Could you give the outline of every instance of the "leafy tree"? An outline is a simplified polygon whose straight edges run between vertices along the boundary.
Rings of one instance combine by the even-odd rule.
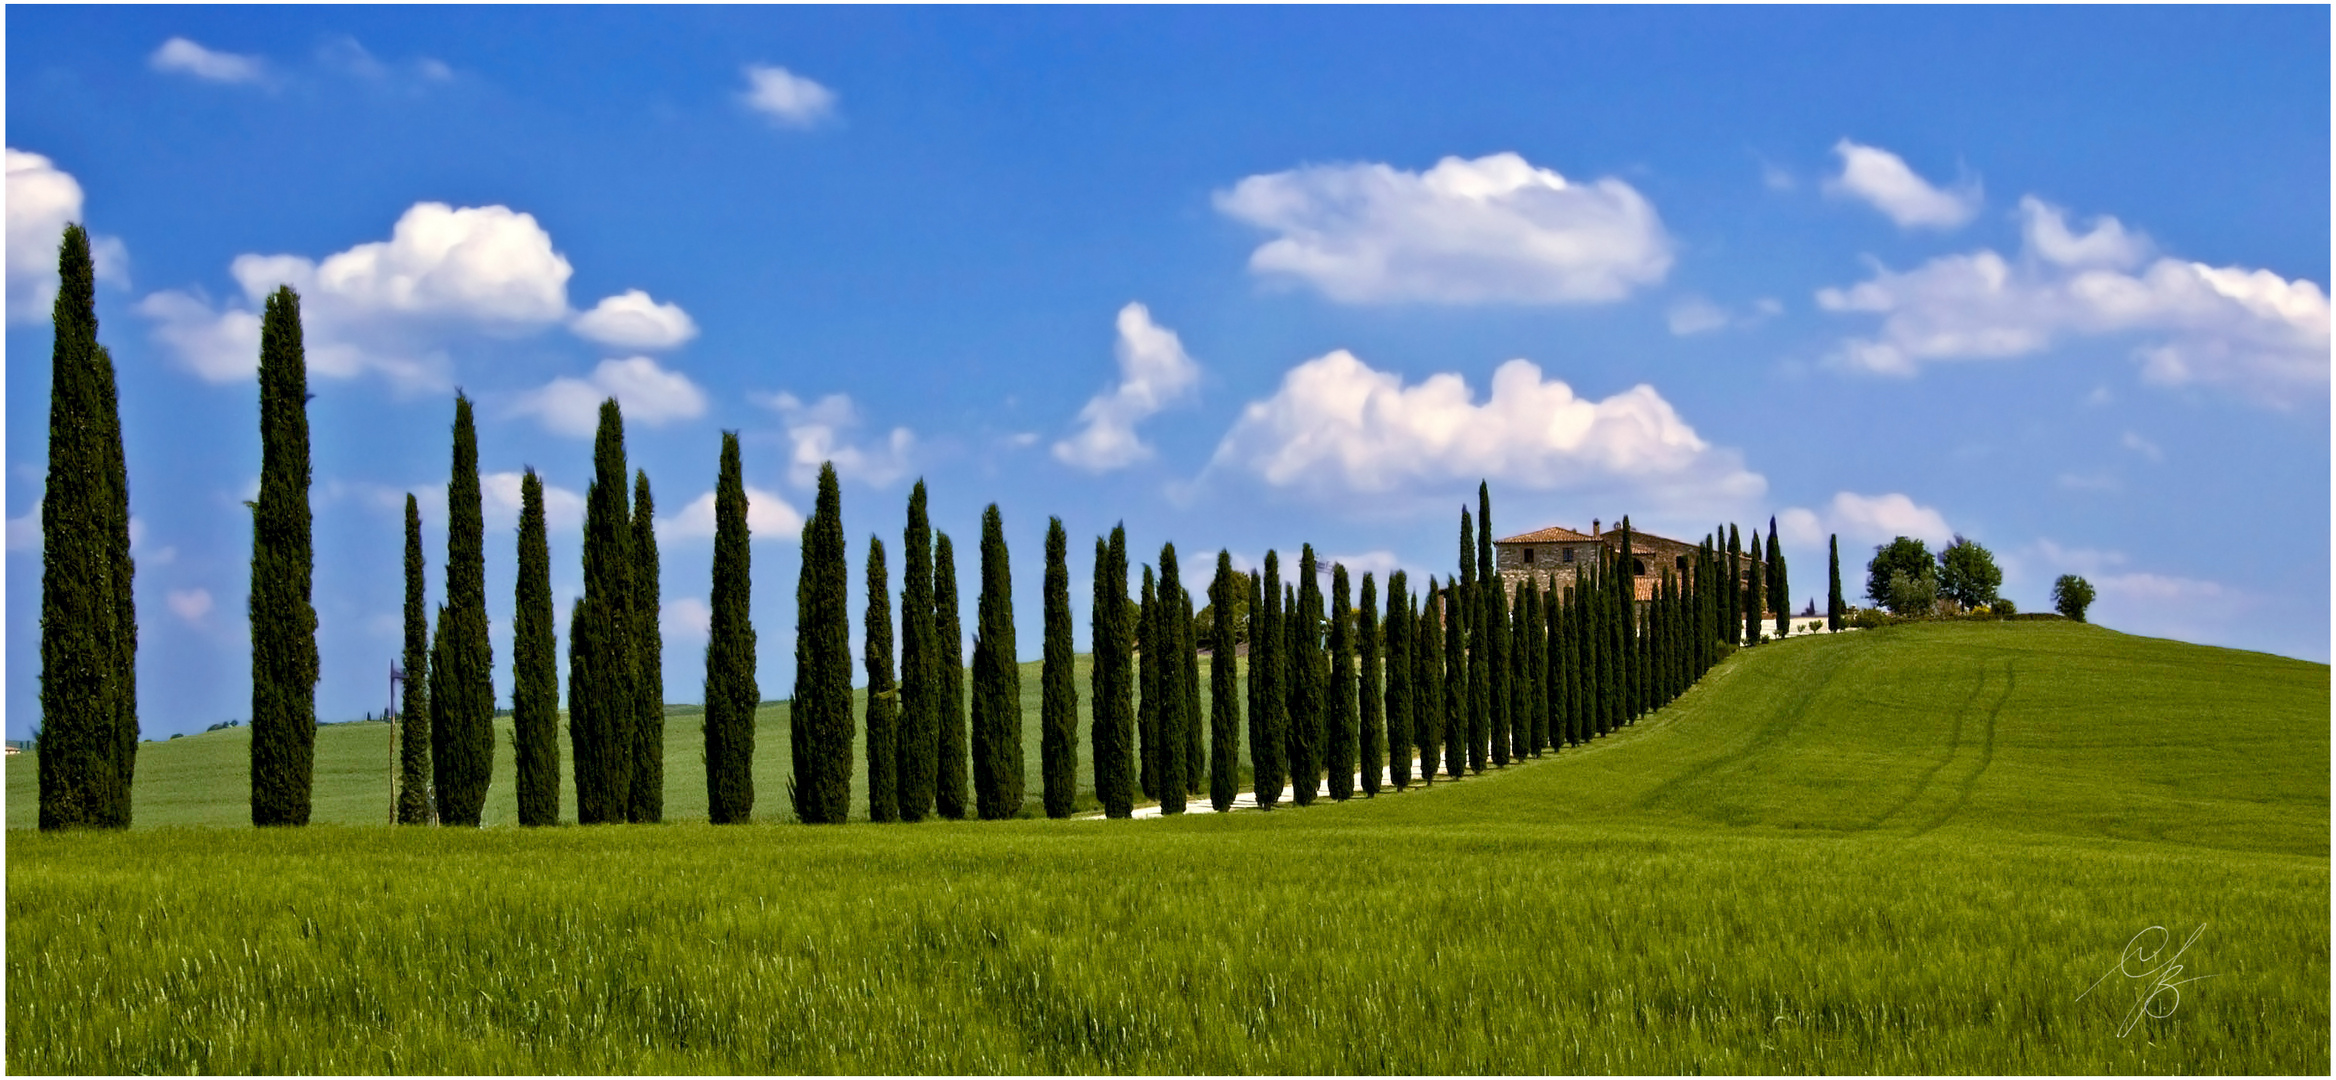
[[[1154,781],[1162,815],[1182,814],[1185,809],[1188,787],[1184,773],[1186,729],[1193,719],[1187,711],[1188,696],[1184,688],[1185,665],[1180,653],[1184,645],[1178,614],[1184,607],[1179,565],[1173,543],[1164,544],[1159,557],[1160,576],[1154,601],[1147,613],[1152,626],[1152,644],[1158,648],[1156,685],[1161,696],[1154,723],[1159,745]]]
[[[1987,548],[1958,535],[1939,554],[1938,588],[1941,595],[1968,609],[1994,604],[2003,575]]]
[[[398,823],[418,825],[432,823],[434,803],[431,793],[430,730],[428,685],[430,637],[424,575],[425,567],[417,500],[410,492],[406,498],[405,587],[402,699],[399,712],[400,783],[398,809]]]
[[[1791,601],[1785,563],[1777,534],[1775,519],[1772,515],[1767,550],[1767,595],[1770,609],[1774,614],[1776,636],[1783,637],[1787,635],[1791,609]]]
[[[985,821],[1020,816],[1024,793],[1024,765],[1021,738],[1020,693],[1008,554],[999,513],[994,503],[985,509],[983,520],[982,581],[974,656],[972,755],[977,811]]]
[[[1406,572],[1396,569],[1389,576],[1384,625],[1385,686],[1383,699],[1386,753],[1390,783],[1399,792],[1410,784],[1414,745],[1413,721],[1414,703],[1413,676],[1415,649],[1413,638],[1414,623]]]
[[[252,655],[251,811],[254,825],[305,825],[310,818],[315,728],[314,690],[318,669],[312,589],[313,559],[308,491],[310,474],[305,362],[298,296],[287,286],[269,296],[262,325],[259,376],[262,459],[258,499],[253,505],[254,535],[249,603]],[[95,651],[100,690],[92,701],[103,732],[93,743],[118,767],[111,736],[115,668],[113,595],[105,551],[105,512],[97,510],[91,623],[100,646]],[[111,787],[116,768],[108,766],[93,791],[93,809],[110,819],[118,793]],[[112,496],[99,479],[92,494],[101,499]],[[102,435],[104,418],[92,415],[88,423]],[[44,501],[69,497],[68,492],[51,490]],[[102,448],[92,457],[104,463]]]
[[[1922,540],[1899,536],[1888,544],[1879,546],[1868,567],[1866,597],[1875,605],[1888,606],[1890,599],[1891,574],[1902,572],[1911,577],[1933,577],[1935,561]]]
[[[2095,590],[2085,578],[2071,574],[2065,574],[2057,578],[2052,589],[2051,597],[2055,610],[2065,617],[2080,623],[2085,622],[2088,609],[2095,598]]]
[[[1133,710],[1128,631],[1124,527],[1116,525],[1109,539],[1098,537],[1093,579],[1093,604],[1091,612],[1091,738],[1096,794],[1108,818],[1130,817],[1134,792],[1132,780]]]
[[[1211,655],[1210,680],[1211,711],[1210,798],[1213,809],[1222,814],[1230,809],[1237,794],[1237,763],[1240,715],[1235,659],[1240,633],[1236,626],[1246,605],[1244,595],[1248,590],[1244,576],[1234,572],[1228,550],[1220,549],[1208,607],[1213,617],[1208,627]]]
[[[925,484],[920,477],[910,494],[903,536],[904,583],[901,597],[900,724],[896,760],[897,808],[901,821],[919,822],[932,812],[936,781],[938,726],[937,676],[934,657],[937,649],[934,608],[932,546]]]
[[[1250,609],[1252,614],[1249,707],[1253,789],[1254,799],[1261,810],[1270,810],[1281,797],[1287,766],[1286,692],[1283,673],[1285,636],[1279,629],[1286,622],[1281,603],[1282,589],[1277,551],[1267,551],[1261,577],[1252,583],[1256,594]]]
[[[1938,593],[1936,578],[1926,573],[1910,575],[1903,571],[1893,571],[1890,587],[1888,606],[1893,613],[1904,615],[1929,614],[1935,610]]]
[[[1836,632],[1841,629],[1846,607],[1842,591],[1838,535],[1829,535],[1829,580],[1827,610],[1827,630]]]
[[[629,792],[627,820],[637,823],[662,822],[664,706],[663,702],[660,567],[654,528],[654,505],[646,471],[636,471],[630,543],[635,565],[634,590],[636,621],[633,643],[635,674],[635,702],[628,768]]]
[[[1161,753],[1165,736],[1160,727],[1160,716],[1165,690],[1161,679],[1166,650],[1159,640],[1157,587],[1152,566],[1146,565],[1143,569],[1136,620],[1140,691],[1137,713],[1137,726],[1141,742],[1139,769],[1140,790],[1147,799],[1160,799]]]
[[[937,723],[936,808],[941,817],[957,821],[966,818],[968,752],[963,639],[951,538],[944,532],[936,532],[934,551],[934,653],[931,660],[937,694],[934,712]]]
[[[724,432],[715,499],[715,532],[712,571],[710,636],[706,657],[704,734],[710,820],[716,824],[750,822],[755,798],[752,765],[756,733],[755,712],[761,696],[756,674],[756,634],[751,621],[751,541],[737,432]]]
[[[523,826],[556,825],[559,817],[558,676],[554,614],[550,583],[548,540],[541,480],[531,467],[522,476],[514,618],[512,719],[519,823]]]
[[[588,486],[583,549],[584,592],[571,619],[569,696],[571,737],[579,821],[584,824],[625,822],[630,806],[634,714],[638,706],[635,578],[638,568],[634,559],[621,409],[614,397],[602,401],[595,441],[594,478]],[[798,748],[797,770],[804,765]]]
[[[1373,576],[1366,571],[1362,581],[1355,621],[1358,677],[1360,682],[1359,699],[1360,732],[1358,750],[1361,786],[1365,795],[1375,797],[1381,786],[1382,766],[1387,763],[1387,724],[1383,698],[1382,667],[1377,589]]]
[[[866,602],[863,627],[863,666],[867,676],[864,713],[869,819],[875,823],[899,821],[898,794],[899,691],[895,682],[889,577],[882,538],[870,536],[866,570]]]
[[[1348,574],[1342,563],[1332,564],[1331,621],[1329,632],[1329,697],[1326,708],[1323,755],[1329,794],[1334,801],[1344,801],[1353,795],[1356,768],[1357,688],[1353,639],[1350,628],[1353,623]]]
[[[808,824],[839,824],[847,820],[854,727],[851,705],[851,662],[849,652],[848,569],[837,476],[830,461],[821,467],[813,513],[806,521],[801,542],[802,559],[797,596],[796,675],[790,730],[794,780],[792,795],[796,817]]]
[[[491,679],[492,657],[485,604],[483,516],[477,466],[476,436],[470,401],[458,393],[455,414],[453,465],[448,492],[449,515],[446,602],[439,616],[445,649],[432,663],[433,759],[439,820],[446,825],[479,826],[492,771],[494,695]]]
[[[1042,784],[1045,813],[1051,818],[1068,818],[1073,810],[1076,792],[1076,723],[1078,710],[1066,536],[1059,517],[1050,518],[1045,548],[1044,605],[1044,650],[1042,664]]]

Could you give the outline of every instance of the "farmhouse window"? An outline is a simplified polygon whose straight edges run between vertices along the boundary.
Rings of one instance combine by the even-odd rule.
[[[1571,563],[1575,561],[1575,551],[1571,548],[1564,548],[1562,556],[1562,561],[1566,563]]]
[[[1523,562],[1529,565],[1534,563],[1535,559],[1535,550],[1531,548],[1527,548],[1523,550]]]

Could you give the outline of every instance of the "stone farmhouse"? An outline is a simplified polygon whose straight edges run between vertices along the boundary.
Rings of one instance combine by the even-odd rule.
[[[1573,585],[1581,568],[1597,566],[1601,549],[1620,555],[1623,533],[1619,530],[1603,530],[1601,521],[1594,519],[1587,534],[1556,525],[1494,541],[1496,567],[1505,586],[1513,593],[1520,583],[1530,580],[1544,589],[1554,582],[1560,589]],[[1665,570],[1680,579],[1692,572],[1697,546],[1635,529],[1630,530],[1634,595],[1640,602],[1653,599]]]

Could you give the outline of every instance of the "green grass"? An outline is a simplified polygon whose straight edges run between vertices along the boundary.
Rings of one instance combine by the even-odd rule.
[[[1777,643],[1739,654],[1673,707],[1593,746],[1455,784],[1298,811],[1131,822],[442,830],[341,826],[288,830],[157,828],[106,835],[11,834],[7,904],[8,1067],[15,1072],[1462,1072],[2327,1073],[2329,1059],[2329,668],[2122,635],[2070,623],[1913,626]],[[2178,1006],[2117,1035],[2138,991],[2118,978],[2076,1001],[2145,926],[2197,927]]]

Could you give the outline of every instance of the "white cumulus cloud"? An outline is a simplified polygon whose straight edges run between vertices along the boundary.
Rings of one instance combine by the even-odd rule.
[[[57,285],[58,249],[66,224],[82,221],[84,194],[76,179],[42,155],[9,148],[5,150],[6,185],[7,319],[14,322],[45,320],[50,317]],[[95,279],[113,284],[127,284],[127,251],[118,238],[92,235],[90,240]]]
[[[1788,543],[1804,547],[1824,544],[1829,536],[1837,534],[1853,544],[1883,544],[1901,535],[1924,541],[1935,550],[1951,541],[1955,534],[1937,509],[1916,503],[1910,496],[1900,493],[1865,495],[1846,491],[1837,493],[1826,507],[1815,509],[1794,507],[1777,514],[1777,528]]]
[[[196,588],[183,590],[169,590],[165,595],[166,604],[172,612],[189,623],[198,623],[214,606],[213,596],[205,589]]]
[[[799,539],[804,520],[803,515],[780,496],[772,492],[749,485],[745,489],[748,504],[747,523],[750,538],[756,542],[772,540],[791,541]],[[695,498],[674,515],[659,519],[655,525],[660,539],[711,539],[716,533],[716,492],[708,491]]]
[[[1902,228],[1951,229],[1971,220],[1984,201],[1979,183],[1967,180],[1951,189],[1937,187],[1918,175],[1895,153],[1843,139],[1833,149],[1842,160],[1842,172],[1826,181],[1825,190],[1830,194],[1856,198],[1875,207]]]
[[[1745,500],[1765,491],[1765,479],[1744,469],[1739,453],[1714,447],[1701,438],[1652,387],[1643,384],[1599,401],[1580,397],[1563,380],[1547,379],[1533,362],[1512,359],[1495,370],[1489,398],[1479,404],[1460,375],[1443,372],[1409,387],[1398,374],[1376,371],[1343,349],[1302,363],[1288,372],[1274,396],[1250,404],[1220,443],[1210,466],[1247,472],[1275,487],[1328,495],[1387,491],[1485,480],[1537,490],[1597,490],[1625,486],[1657,501],[1702,498]]]
[[[611,396],[617,399],[626,423],[654,426],[702,416],[708,404],[704,392],[683,374],[663,368],[648,357],[603,360],[588,378],[560,377],[522,397],[512,412],[516,415],[536,415],[548,431],[574,437],[591,437],[597,429],[600,403]]]
[[[1661,280],[1672,262],[1671,243],[1652,205],[1629,185],[1612,177],[1581,184],[1506,152],[1471,160],[1448,156],[1423,173],[1374,163],[1317,166],[1248,177],[1213,198],[1219,212],[1280,235],[1254,250],[1248,264],[1254,273],[1304,282],[1340,302],[1581,303],[1621,300],[1635,288]]]
[[[635,289],[603,299],[591,309],[575,316],[570,322],[571,329],[580,336],[599,343],[624,348],[661,349],[679,345],[696,336],[698,328],[689,315],[675,303],[657,303],[645,291]]]
[[[2135,355],[2145,381],[2161,385],[2205,384],[2226,387],[2261,402],[2280,406],[2299,394],[2324,394],[2330,374],[2330,313],[2326,293],[2310,280],[2287,280],[2268,270],[2212,266],[2163,256],[2150,258],[2148,244],[2112,218],[2097,218],[2084,233],[2070,230],[2061,211],[2033,197],[2022,199],[2023,249],[2015,260],[1989,250],[1939,257],[1907,272],[1880,269],[1866,282],[1817,292],[1818,307],[1833,313],[1881,317],[1875,336],[1846,340],[1833,358],[1839,365],[1885,374],[1910,375],[1925,362],[2016,357],[2046,350],[2062,339],[2126,335],[2141,339]]]
[[[260,58],[209,49],[187,38],[174,36],[161,45],[149,57],[149,65],[156,71],[187,75],[207,81],[226,83],[256,83],[265,80],[265,67]]]
[[[1154,451],[1135,433],[1136,424],[1170,406],[1189,399],[1199,380],[1200,368],[1183,349],[1176,333],[1154,323],[1144,305],[1130,302],[1117,315],[1116,357],[1120,376],[1117,385],[1091,399],[1078,415],[1082,426],[1075,434],[1053,445],[1052,452],[1059,461],[1093,472],[1106,472],[1150,458]]]
[[[748,107],[768,117],[777,125],[800,128],[812,127],[833,114],[837,97],[832,90],[810,79],[793,73],[782,67],[751,63],[744,70],[749,86],[740,96]]]
[[[906,427],[894,427],[879,444],[856,445],[846,440],[851,432],[862,424],[858,409],[848,396],[834,393],[809,404],[786,392],[756,398],[762,404],[780,414],[792,447],[788,479],[799,486],[808,487],[815,483],[822,463],[832,462],[839,478],[856,480],[878,488],[888,485],[906,475],[917,442]]]

